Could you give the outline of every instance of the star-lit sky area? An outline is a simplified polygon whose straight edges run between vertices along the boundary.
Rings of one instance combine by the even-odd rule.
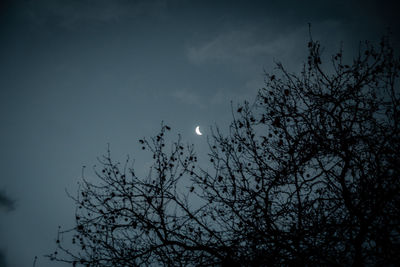
[[[128,154],[136,160],[135,167],[144,173],[151,162],[149,155],[141,152],[138,139],[156,134],[162,121],[172,127],[171,137],[181,133],[184,142],[194,143],[200,155],[207,153],[207,137],[210,133],[209,127],[216,124],[225,130],[231,119],[231,100],[234,106],[244,100],[252,101],[263,84],[264,71],[273,71],[276,62],[281,61],[291,72],[299,72],[306,58],[310,22],[313,38],[321,41],[325,56],[338,49],[342,43],[349,56],[357,49],[361,40],[376,41],[390,29],[394,47],[399,51],[399,36],[398,8],[393,1],[351,1],[347,0],[325,1],[199,1],[165,0],[134,1],[122,0],[27,0],[23,1],[2,1],[0,5],[0,204],[0,266],[14,267],[33,266],[34,256],[38,256],[36,267],[63,266],[67,264],[50,262],[42,256],[54,251],[57,226],[73,226],[75,205],[66,195],[66,190],[74,194],[84,165],[88,166],[87,175],[93,175],[90,167],[96,164],[96,157],[105,154],[108,142],[115,159],[124,160]],[[197,136],[194,129],[198,124],[204,136]],[[14,210],[8,211],[9,199],[14,200]]]

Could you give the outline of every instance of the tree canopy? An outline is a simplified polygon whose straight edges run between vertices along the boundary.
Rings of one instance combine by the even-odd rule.
[[[351,63],[344,62],[343,51],[339,51],[324,63],[319,42],[311,40],[308,44],[309,54],[301,73],[292,74],[279,63],[274,73],[265,75],[265,88],[260,89],[254,103],[246,102],[235,107],[228,134],[215,127],[209,142],[209,167],[202,167],[192,146],[183,145],[180,137],[173,143],[165,141],[170,127],[163,124],[159,133],[155,137],[139,140],[142,147],[153,154],[153,163],[147,175],[138,176],[128,162],[121,164],[112,160],[110,151],[100,159],[100,167],[95,169],[97,180],[83,179],[77,196],[72,197],[76,204],[76,226],[68,230],[59,229],[56,252],[48,256],[53,260],[86,266],[213,266],[338,265],[386,265],[400,263],[400,156],[400,94],[398,84],[400,62],[390,45],[388,38],[384,37],[379,44],[363,43]]]

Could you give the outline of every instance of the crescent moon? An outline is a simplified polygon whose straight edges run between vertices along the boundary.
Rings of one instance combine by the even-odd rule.
[[[195,130],[196,134],[198,135],[202,135],[202,133],[201,133],[198,125]]]

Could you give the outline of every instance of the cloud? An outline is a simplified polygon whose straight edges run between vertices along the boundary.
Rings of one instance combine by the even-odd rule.
[[[209,105],[215,106],[219,106],[229,104],[232,100],[234,103],[239,102],[246,100],[252,100],[260,87],[263,83],[261,78],[261,82],[252,81],[248,84],[246,83],[244,90],[239,90],[242,88],[229,89],[223,88],[219,88],[215,89],[213,93],[206,95],[202,96],[197,94],[193,91],[187,90],[177,90],[172,93],[172,97],[184,104],[194,106],[202,110],[208,109]]]
[[[227,32],[221,32],[208,40],[195,44],[188,45],[186,49],[186,56],[190,62],[197,65],[218,64],[224,65],[240,73],[261,73],[266,66],[268,71],[274,67],[277,61],[282,62],[285,66],[294,71],[305,62],[307,51],[307,43],[309,39],[309,30],[307,22],[301,25],[293,25],[290,27],[279,27],[272,22],[265,22],[250,29],[244,28]],[[317,26],[312,28],[313,36],[324,43],[329,44],[333,42],[335,46],[340,44],[340,41],[345,41],[345,35],[339,36],[339,32],[345,29],[344,24],[339,20],[328,19],[319,22]]]
[[[161,16],[166,12],[166,3],[164,0],[142,1],[138,1],[116,0],[112,1],[108,0],[91,0],[75,1],[53,0],[30,0],[24,6],[25,15],[30,18],[31,21],[37,24],[46,24],[51,23],[66,28],[74,28],[86,23],[102,23],[115,22],[125,18],[130,18],[142,15]]]
[[[176,90],[172,92],[172,97],[180,101],[185,104],[190,105],[194,105],[201,109],[205,109],[207,107],[203,104],[202,103],[204,102],[202,98],[197,94],[192,91],[186,90]]]
[[[295,28],[288,32],[282,33],[278,33],[274,30],[265,29],[265,31],[255,30],[243,30],[221,33],[213,38],[205,42],[187,47],[187,56],[190,62],[198,65],[205,64],[225,64],[240,72],[248,72],[261,71],[264,64],[272,64],[277,56],[281,59],[289,58],[298,52],[299,45],[305,47],[305,38],[307,35],[307,25]]]
[[[260,89],[263,84],[262,79],[261,80],[260,78],[261,82],[259,82],[252,80],[246,83],[243,89],[241,90],[235,90],[219,89],[210,97],[209,102],[211,104],[215,106],[229,104],[230,100],[233,103],[240,103],[246,100],[252,102],[259,89]]]
[[[249,33],[236,31],[236,32],[223,33],[220,35],[204,43],[199,45],[195,45],[187,48],[187,55],[190,61],[196,64],[200,64],[210,62],[220,63],[236,61],[243,58],[246,54],[243,48],[249,45]]]
[[[255,32],[241,31],[232,31],[227,33],[222,33],[212,39],[201,44],[192,46],[187,48],[187,55],[190,61],[196,64],[211,63],[218,63],[239,64],[251,61],[260,56],[273,55],[280,51],[287,51],[286,47],[290,44],[289,40],[294,34],[283,36],[272,36],[268,40],[263,40],[257,36]],[[280,44],[285,43],[283,47]]]

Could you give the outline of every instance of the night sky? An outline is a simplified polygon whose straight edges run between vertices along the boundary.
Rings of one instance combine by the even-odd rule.
[[[142,153],[137,139],[156,134],[162,121],[173,128],[171,138],[180,133],[184,142],[194,143],[200,156],[207,153],[207,137],[211,126],[218,124],[224,131],[231,120],[231,107],[244,100],[252,101],[263,84],[263,73],[273,71],[276,62],[280,61],[292,72],[299,72],[306,58],[310,22],[314,40],[320,40],[327,56],[342,44],[349,57],[358,47],[360,40],[376,41],[390,29],[393,46],[400,52],[399,9],[390,1],[235,1],[199,1],[167,0],[163,1],[81,0],[2,1],[0,5],[0,206],[0,266],[15,267],[32,266],[35,255],[39,256],[36,267],[63,266],[41,257],[54,251],[57,226],[73,227],[75,206],[65,191],[75,194],[83,165],[87,166],[85,176],[93,176],[91,169],[97,158],[106,152],[108,142],[114,159],[124,160],[128,154],[136,159],[135,166],[139,172],[145,172],[150,163],[150,154]],[[198,124],[205,135],[197,136],[193,130]]]

